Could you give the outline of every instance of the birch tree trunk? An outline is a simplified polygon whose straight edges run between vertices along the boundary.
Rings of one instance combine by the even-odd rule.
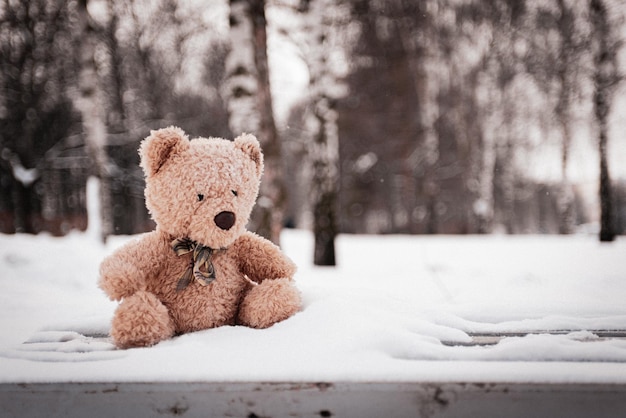
[[[298,9],[302,14],[304,39],[301,46],[303,58],[309,71],[310,106],[306,116],[306,127],[311,136],[309,143],[308,152],[312,171],[310,183],[311,206],[313,213],[314,251],[314,265],[336,266],[335,241],[338,231],[337,226],[337,201],[339,178],[339,143],[337,121],[337,113],[335,109],[336,95],[341,89],[328,60],[328,54],[331,47],[331,35],[328,31],[332,24],[329,13],[332,13],[333,2],[328,0],[301,0]]]
[[[231,51],[226,61],[227,85],[226,93],[229,113],[229,124],[234,136],[246,132],[255,134],[261,143],[265,159],[265,169],[258,200],[251,217],[249,228],[275,243],[279,244],[286,203],[286,188],[284,183],[280,143],[274,120],[269,78],[265,8],[265,0],[230,0],[230,21]]]
[[[618,78],[616,64],[616,42],[608,18],[606,4],[601,0],[590,0],[589,6],[594,48],[594,111],[598,133],[598,140],[600,163],[599,194],[601,213],[599,239],[603,242],[609,242],[614,240],[616,235],[614,221],[612,188],[608,164],[608,117],[610,113],[610,109],[613,90]]]
[[[82,36],[79,42],[78,59],[80,69],[78,83],[79,90],[75,105],[81,114],[85,137],[87,152],[93,164],[93,174],[100,179],[100,200],[102,223],[101,239],[106,242],[107,237],[113,233],[113,224],[111,198],[110,176],[109,171],[110,164],[106,149],[107,133],[103,93],[100,88],[95,57],[96,48],[98,41],[98,34],[87,9],[88,0],[79,0],[78,5],[78,17]]]

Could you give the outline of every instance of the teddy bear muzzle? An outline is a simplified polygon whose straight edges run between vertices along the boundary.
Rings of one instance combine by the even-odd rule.
[[[214,219],[215,224],[222,230],[229,230],[235,223],[236,218],[234,213],[229,211],[223,211],[216,215]]]

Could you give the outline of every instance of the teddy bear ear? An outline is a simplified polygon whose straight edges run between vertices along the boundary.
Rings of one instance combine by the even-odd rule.
[[[147,176],[155,175],[162,166],[171,156],[184,151],[189,148],[190,143],[183,130],[177,127],[172,126],[154,131],[145,139],[141,143],[139,151],[141,159],[141,166]]]
[[[235,147],[243,151],[256,165],[258,175],[261,176],[263,169],[264,159],[263,161],[263,156],[259,142],[254,135],[250,134],[243,133],[234,140]]]

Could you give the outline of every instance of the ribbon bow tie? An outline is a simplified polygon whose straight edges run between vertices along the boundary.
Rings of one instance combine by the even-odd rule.
[[[184,289],[195,279],[201,286],[207,286],[216,279],[215,270],[211,260],[212,255],[214,250],[211,248],[198,243],[187,238],[176,239],[171,242],[171,246],[177,256],[180,256],[192,252],[193,254],[190,264],[177,283],[177,292]]]

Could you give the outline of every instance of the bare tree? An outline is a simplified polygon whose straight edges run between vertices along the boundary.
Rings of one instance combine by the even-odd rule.
[[[593,100],[596,125],[598,132],[598,141],[600,164],[599,193],[601,213],[599,240],[605,242],[614,241],[616,233],[614,222],[612,187],[608,163],[608,118],[611,110],[612,94],[619,79],[617,67],[617,51],[619,44],[616,38],[615,31],[610,22],[606,3],[602,0],[589,0],[589,10],[592,28],[594,63],[594,82],[595,88]]]
[[[332,266],[336,265],[335,248],[335,239],[338,233],[337,202],[339,175],[339,141],[335,105],[338,94],[341,95],[341,87],[329,61],[329,54],[336,46],[331,32],[333,25],[332,19],[341,16],[332,0],[300,0],[299,9],[304,19],[302,31],[304,38],[300,43],[303,59],[309,71],[309,103],[306,124],[311,136],[308,151],[312,172],[310,195],[313,214],[314,246],[314,265]]]
[[[78,82],[78,94],[75,101],[75,105],[82,115],[82,119],[87,153],[93,164],[93,173],[100,181],[101,237],[105,242],[107,237],[113,234],[114,229],[112,217],[113,213],[111,201],[111,163],[107,151],[107,129],[104,96],[99,79],[96,61],[96,48],[102,37],[101,30],[88,13],[88,0],[79,0],[77,9],[79,24],[78,36],[81,40],[77,51],[79,67]]]
[[[578,65],[577,61],[581,48],[577,45],[581,42],[575,37],[576,25],[573,7],[564,0],[558,0],[559,16],[557,20],[557,29],[561,39],[558,57],[556,61],[556,74],[558,82],[558,97],[555,109],[555,115],[560,127],[562,137],[561,156],[561,166],[562,184],[557,203],[557,208],[559,212],[559,232],[563,234],[573,233],[574,223],[574,194],[568,175],[568,164],[572,139],[571,122],[571,110],[573,98],[576,92],[577,86]]]
[[[279,243],[286,203],[286,189],[284,184],[280,142],[274,120],[269,78],[265,8],[265,0],[230,0],[230,28],[231,48],[226,64],[227,89],[226,93],[229,112],[230,127],[233,133],[249,132],[257,136],[262,146],[265,158],[265,169],[258,200],[252,215],[250,228],[275,243]]]

